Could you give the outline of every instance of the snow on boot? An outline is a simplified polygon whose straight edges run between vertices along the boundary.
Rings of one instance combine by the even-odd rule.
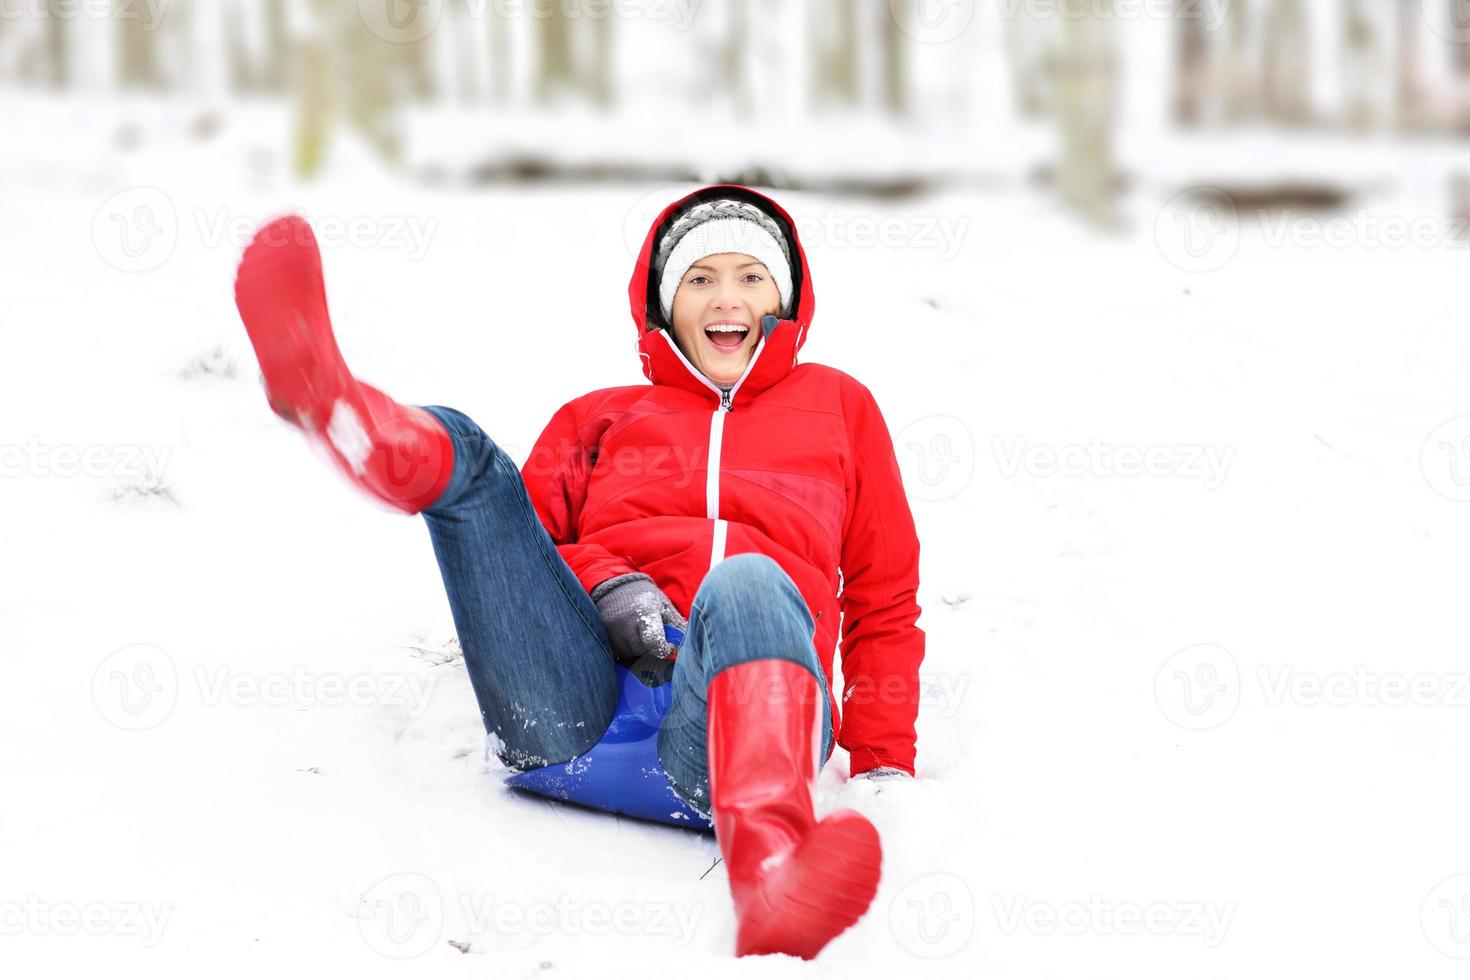
[[[821,684],[804,666],[785,659],[769,659],[741,663],[718,672],[708,686],[708,749],[712,820],[726,865],[738,923],[736,955],[783,953],[809,959],[863,915],[875,895],[881,872],[881,848],[877,831],[867,819],[850,809],[835,812],[818,822],[811,799],[821,751]]]
[[[403,405],[351,376],[334,338],[326,304],[319,249],[310,226],[298,216],[287,216],[260,228],[240,261],[235,286],[237,306],[260,365],[271,410],[304,431],[354,484],[393,508],[413,514],[431,505],[442,493],[453,470],[453,444],[441,423],[423,409]]]

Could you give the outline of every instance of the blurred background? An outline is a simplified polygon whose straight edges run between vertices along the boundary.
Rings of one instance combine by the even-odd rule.
[[[1470,131],[1470,5],[1461,0],[633,0],[4,0],[0,8],[0,84],[10,108],[88,105],[86,137],[129,153],[175,138],[205,143],[235,132],[255,178],[315,178],[345,156],[359,155],[406,181],[469,187],[501,182],[730,180],[773,187],[903,195],[954,185],[1042,186],[1086,220],[1105,225],[1120,221],[1119,197],[1149,178],[1218,185],[1261,205],[1333,206],[1398,175],[1390,147],[1456,147]],[[1470,211],[1470,184],[1447,164],[1423,178],[1448,212]]]

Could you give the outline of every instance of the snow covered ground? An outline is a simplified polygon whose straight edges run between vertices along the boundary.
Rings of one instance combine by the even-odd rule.
[[[1164,160],[1127,203],[1131,232],[1111,238],[1085,231],[1024,185],[896,203],[777,192],[803,223],[819,308],[805,357],[844,368],[875,391],[893,432],[923,543],[924,702],[916,782],[848,784],[842,750],[821,777],[821,808],[858,807],[884,834],[885,880],[870,913],[814,961],[731,958],[733,920],[713,838],[561,807],[507,790],[484,742],[424,528],[360,500],[267,410],[229,288],[240,249],[257,222],[298,209],[317,225],[339,338],[355,371],[406,401],[455,405],[522,458],[553,409],[586,389],[640,381],[624,295],[637,237],[678,187],[413,189],[348,159],[316,185],[294,186],[238,119],[217,140],[195,145],[169,116],[134,107],[144,141],[123,152],[92,110],[6,101],[0,180],[0,969],[14,978],[102,970],[113,976],[878,977],[1461,976],[1470,950],[1470,808],[1465,559],[1470,538],[1470,351],[1462,307],[1469,250],[1454,243],[1427,155],[1401,152],[1363,214],[1229,223],[1187,198]]]

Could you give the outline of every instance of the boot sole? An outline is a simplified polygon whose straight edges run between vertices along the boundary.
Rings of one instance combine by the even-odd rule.
[[[779,868],[773,869],[772,878],[763,890],[761,922],[747,930],[753,909],[743,916],[736,949],[737,956],[782,953],[811,960],[834,938],[856,923],[871,906],[881,875],[881,843],[876,829],[867,819],[851,809],[832,813],[814,827]]]
[[[292,215],[272,222],[260,229],[240,260],[235,283],[236,302],[262,371],[271,408],[286,420],[308,428],[321,428],[348,375],[331,328],[325,300],[320,254],[308,223]]]

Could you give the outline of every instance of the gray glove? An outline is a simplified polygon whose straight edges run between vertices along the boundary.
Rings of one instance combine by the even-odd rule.
[[[896,777],[912,778],[903,770],[894,767],[880,766],[858,774],[852,778],[859,779],[868,779],[878,781],[882,781]]]
[[[608,579],[595,587],[590,594],[603,621],[614,651],[620,658],[635,660],[648,656],[667,658],[677,649],[667,641],[664,631],[665,623],[687,630],[687,621],[647,574],[629,573]]]

